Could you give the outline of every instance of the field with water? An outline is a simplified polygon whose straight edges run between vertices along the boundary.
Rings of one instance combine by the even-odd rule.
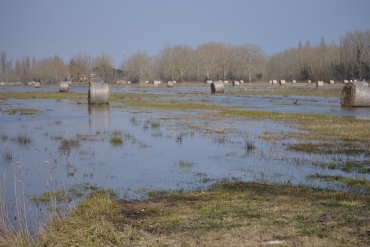
[[[57,86],[44,86],[40,88],[5,86],[0,86],[0,168],[2,191],[6,196],[8,214],[16,215],[20,202],[16,200],[21,194],[34,218],[42,221],[47,202],[58,194],[63,205],[71,206],[86,194],[94,190],[105,189],[123,200],[144,199],[165,191],[185,192],[204,191],[218,182],[232,181],[299,186],[369,195],[370,189],[370,137],[369,108],[342,108],[338,100],[343,85],[317,87],[307,84],[289,84],[282,86],[273,86],[261,83],[250,83],[235,87],[226,85],[224,94],[212,94],[208,85],[176,84],[174,88],[147,86],[119,86],[111,88],[110,105],[87,105],[87,87],[72,87],[68,93],[60,93]]]

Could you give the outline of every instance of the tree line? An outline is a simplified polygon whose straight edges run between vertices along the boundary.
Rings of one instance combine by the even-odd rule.
[[[37,60],[26,55],[16,60],[14,64],[11,58],[7,57],[6,52],[2,51],[0,57],[0,81],[7,82],[27,82],[32,80],[48,83],[56,83],[62,80],[69,80],[81,82],[86,82],[96,78],[109,82],[124,79],[136,82],[159,80],[165,81],[192,82],[199,82],[207,80],[232,80],[257,81],[277,79],[304,81],[309,80],[342,80],[347,79],[370,80],[370,30],[349,32],[339,38],[339,44],[328,44],[322,37],[320,43],[313,47],[308,40],[304,45],[300,41],[297,47],[285,50],[269,56],[265,52],[261,46],[253,44],[235,45],[211,42],[200,45],[195,49],[187,45],[164,46],[157,55],[151,56],[145,51],[138,51],[122,61],[118,69],[114,68],[114,63],[112,57],[103,52],[98,56],[93,58],[88,53],[78,53],[66,62],[58,55]]]

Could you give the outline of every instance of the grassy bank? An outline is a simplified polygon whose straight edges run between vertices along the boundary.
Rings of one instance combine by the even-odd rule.
[[[102,192],[95,193],[81,203],[65,217],[54,217],[40,233],[39,239],[34,242],[24,241],[21,236],[7,235],[1,237],[0,244],[4,246],[262,246],[266,245],[285,246],[366,246],[370,241],[370,196],[356,195],[339,192],[328,191],[285,185],[270,185],[258,183],[245,183],[237,181],[214,184],[209,191],[186,193],[155,191],[149,192],[154,198],[143,201],[115,201]]]

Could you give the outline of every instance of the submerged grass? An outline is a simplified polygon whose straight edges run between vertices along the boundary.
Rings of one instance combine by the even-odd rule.
[[[359,195],[284,185],[270,185],[258,183],[247,183],[235,180],[214,184],[208,191],[184,193],[160,191],[152,193],[156,198],[143,201],[115,201],[103,192],[94,193],[82,202],[65,217],[57,217],[47,223],[47,227],[41,232],[37,242],[23,245],[29,246],[167,246],[259,246],[280,242],[280,246],[365,246],[369,243],[370,199],[368,195]]]
[[[370,180],[368,180],[364,178],[357,178],[357,179],[345,177],[340,175],[330,176],[332,175],[322,175],[317,173],[313,175],[308,176],[310,177],[308,178],[318,179],[326,181],[334,182],[333,181],[342,183],[350,187],[364,187],[369,190],[370,188]]]
[[[330,161],[332,162],[323,162],[313,163],[313,165],[321,167],[327,169],[334,170],[339,169],[347,173],[355,173],[370,174],[370,161],[368,160],[358,161],[360,160],[348,160],[344,162],[339,161],[339,162]]]
[[[320,154],[335,154],[358,155],[362,154],[369,157],[370,151],[368,145],[363,143],[359,144],[350,142],[351,143],[344,143],[318,142],[314,143],[312,142],[306,142],[302,143],[294,143],[288,144],[288,149],[296,151],[300,151],[309,153]]]
[[[71,148],[80,146],[79,145],[79,140],[77,139],[62,139],[59,147],[59,151],[60,151],[65,154],[70,154]]]
[[[31,108],[19,108],[15,109],[9,109],[4,111],[4,112],[10,114],[8,115],[13,115],[17,113],[19,113],[21,115],[30,115],[39,113],[39,110]]]

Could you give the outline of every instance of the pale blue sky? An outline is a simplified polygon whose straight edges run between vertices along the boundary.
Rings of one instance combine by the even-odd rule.
[[[92,56],[97,56],[103,51],[114,59],[117,68],[121,62],[123,49],[127,57],[139,50],[146,51],[151,55],[155,55],[166,45],[189,45],[195,48],[199,45],[210,42],[220,42],[238,45],[249,43],[259,45],[270,55],[297,46],[300,40],[303,44],[308,40],[315,46],[323,36],[328,43],[339,43],[339,37],[350,31],[370,29],[370,0],[181,0],[79,0],[0,0],[0,51],[5,51],[14,61],[24,55],[39,59],[55,55],[62,56],[67,63],[72,56],[80,52],[86,52]]]

